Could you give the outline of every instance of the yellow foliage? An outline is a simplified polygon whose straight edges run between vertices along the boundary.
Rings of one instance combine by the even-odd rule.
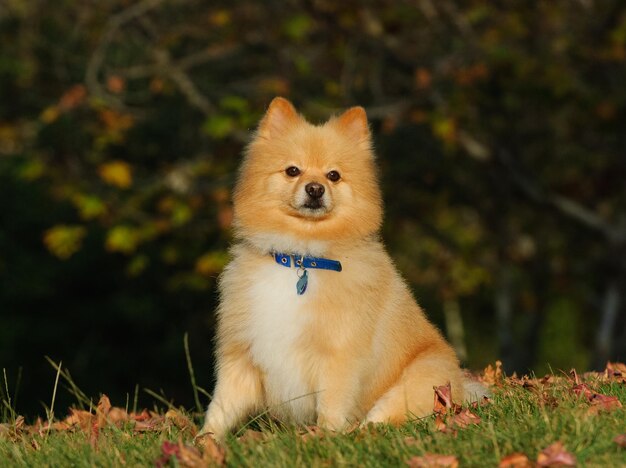
[[[50,252],[54,255],[64,260],[69,258],[81,248],[82,240],[86,234],[86,230],[83,226],[57,225],[45,231],[43,238],[44,243]]]
[[[435,120],[433,127],[434,134],[446,143],[450,144],[455,142],[457,137],[457,125],[455,120],[451,118],[444,118]]]
[[[227,261],[227,255],[223,252],[209,252],[204,254],[196,260],[195,269],[196,272],[204,276],[211,276],[216,274],[220,272],[224,267]]]
[[[40,115],[40,120],[45,123],[48,124],[52,123],[57,120],[60,114],[60,112],[57,106],[50,106],[45,109],[44,109]]]
[[[77,194],[72,197],[72,201],[76,208],[77,208],[82,219],[87,220],[93,219],[105,214],[107,210],[106,206],[102,200],[96,196],[83,194]]]
[[[116,160],[100,165],[98,169],[99,174],[102,180],[109,184],[122,188],[129,188],[132,184],[132,170],[130,165],[123,161]]]
[[[108,251],[115,252],[119,252],[129,254],[135,251],[140,241],[141,240],[137,229],[126,225],[118,225],[108,231],[105,242],[105,247]]]

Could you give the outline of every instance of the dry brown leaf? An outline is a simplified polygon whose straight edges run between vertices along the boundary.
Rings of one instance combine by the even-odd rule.
[[[433,411],[438,414],[442,414],[453,408],[453,404],[452,399],[450,382],[443,386],[434,387],[434,404]]]
[[[566,451],[564,446],[561,441],[557,441],[540,452],[537,459],[537,465],[541,467],[570,466],[576,466],[576,459],[573,454]]]
[[[24,429],[25,429],[25,422],[24,417],[20,415],[21,416],[17,416],[13,425],[14,429],[19,432],[20,431]]]
[[[178,445],[178,451],[175,455],[178,461],[179,466],[187,468],[203,468],[208,466],[208,462],[204,459],[202,453],[196,448],[192,446],[184,444],[180,439]]]
[[[607,374],[611,377],[626,377],[626,364],[617,362],[607,362],[606,369]]]
[[[501,459],[498,468],[532,468],[533,464],[524,453],[513,453]]]
[[[132,413],[129,415],[131,420],[140,421],[145,421],[149,419],[151,417],[149,413],[146,409],[142,409],[141,413]]]
[[[97,426],[100,428],[105,427],[107,423],[107,416],[112,406],[108,396],[103,394],[100,399],[98,403],[96,408],[97,420]]]
[[[197,435],[198,430],[196,426],[192,421],[179,411],[174,409],[171,409],[166,412],[165,416],[165,420],[169,421],[182,431],[187,431],[193,436]]]
[[[578,396],[583,396],[589,400],[593,397],[594,393],[589,387],[588,385],[584,383],[579,383],[581,384],[577,384],[573,387],[572,387],[571,391]]]
[[[244,434],[237,438],[240,443],[256,443],[264,441],[268,438],[268,434],[263,432],[250,429],[247,429]]]
[[[204,463],[216,464],[220,466],[224,465],[226,460],[226,451],[224,447],[217,443],[210,433],[205,433],[196,437],[195,444],[202,449]]]
[[[481,423],[481,418],[475,414],[471,412],[467,407],[455,415],[451,417],[450,424],[458,428],[463,429],[467,428],[470,425],[477,425]]]
[[[601,394],[596,393],[590,398],[591,406],[589,409],[589,413],[593,414],[604,411],[609,412],[622,407],[622,405],[618,398],[614,396],[609,396]]]
[[[88,433],[92,430],[91,429],[95,415],[87,411],[70,408],[70,415],[63,422],[70,427],[79,427],[83,432]]]
[[[301,433],[300,437],[302,441],[306,442],[312,439],[317,439],[325,437],[325,432],[318,426],[315,425],[305,426],[305,432]]]
[[[112,407],[107,416],[107,419],[109,423],[119,426],[124,422],[129,421],[129,416],[127,412],[123,409],[118,407]]]
[[[454,429],[449,428],[445,421],[443,416],[441,414],[437,414],[434,422],[436,429],[441,432],[450,433],[455,433]]]
[[[440,467],[457,468],[459,465],[458,460],[454,455],[426,454],[422,456],[414,456],[406,462],[410,468],[433,468]]]
[[[482,382],[492,386],[501,384],[503,379],[502,362],[498,360],[495,363],[495,368],[490,364],[485,368],[482,375],[480,379]]]
[[[179,448],[178,444],[166,440],[162,443],[161,448],[162,456],[154,462],[157,468],[161,468],[168,464],[171,457],[177,455],[179,452]]]
[[[619,447],[626,448],[626,433],[622,434],[620,434],[616,436],[613,440]]]

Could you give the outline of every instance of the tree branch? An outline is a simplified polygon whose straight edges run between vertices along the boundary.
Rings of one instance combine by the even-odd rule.
[[[543,190],[536,184],[531,181],[518,170],[513,164],[509,155],[504,151],[498,151],[498,158],[508,171],[514,183],[523,194],[536,203],[549,206],[563,216],[603,236],[613,245],[619,245],[626,242],[626,227],[622,225],[618,226],[613,225],[600,217],[596,213],[571,199],[557,194],[552,194]]]
[[[114,15],[107,21],[104,32],[96,49],[88,62],[85,78],[86,86],[92,94],[110,101],[117,101],[114,97],[108,94],[100,82],[99,77],[100,71],[104,62],[106,51],[121,27],[130,21],[142,15],[161,4],[163,0],[144,0],[134,4]]]

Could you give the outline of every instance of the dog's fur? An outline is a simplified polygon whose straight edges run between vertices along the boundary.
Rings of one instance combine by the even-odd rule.
[[[451,382],[453,399],[460,402],[465,399],[464,380],[455,353],[416,303],[380,241],[378,233],[382,218],[381,198],[365,110],[357,106],[317,127],[305,121],[285,98],[273,99],[246,153],[234,195],[236,245],[232,247],[232,259],[221,276],[217,332],[217,383],[202,431],[220,439],[252,413],[268,409],[276,418],[297,423],[314,423],[338,431],[355,421],[401,423],[409,417],[421,417],[433,412],[433,387]],[[305,295],[296,295],[296,269],[277,265],[271,252],[323,257],[341,261],[344,271],[308,270],[309,284]],[[313,181],[325,187],[320,206],[311,208],[305,186]],[[302,171],[296,176],[288,176],[286,169],[293,166]],[[333,183],[327,175],[336,170],[342,177]]]

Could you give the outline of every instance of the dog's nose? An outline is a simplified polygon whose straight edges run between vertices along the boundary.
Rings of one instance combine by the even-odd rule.
[[[318,183],[312,182],[313,183],[309,183],[305,186],[305,190],[308,195],[312,198],[317,199],[322,197],[325,191],[325,190],[324,186]]]

